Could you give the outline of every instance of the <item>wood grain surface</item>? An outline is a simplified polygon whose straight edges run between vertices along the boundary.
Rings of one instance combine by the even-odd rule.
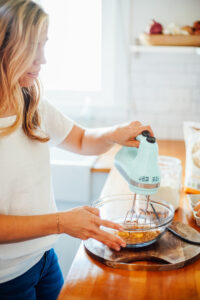
[[[141,34],[139,38],[141,44],[143,45],[162,46],[186,46],[199,47],[200,45],[200,35],[176,35],[158,34]]]
[[[86,252],[82,244],[77,253],[67,277],[63,288],[58,299],[61,300],[67,299],[72,300],[158,300],[196,300],[200,299],[200,260],[197,261],[177,270],[165,271],[131,271],[119,269],[114,269],[105,265],[90,257]],[[184,179],[185,153],[184,141],[159,141],[159,155],[165,155],[174,156],[181,159],[183,167],[183,181]],[[127,187],[125,182],[114,168],[110,173],[107,182],[102,192],[102,196],[120,193],[128,193]],[[186,197],[182,191],[179,210],[175,213],[175,220],[180,221],[191,226],[200,231],[194,220]],[[111,155],[110,159],[112,162],[113,158]]]

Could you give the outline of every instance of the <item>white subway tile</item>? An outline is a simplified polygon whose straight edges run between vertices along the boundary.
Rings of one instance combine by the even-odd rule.
[[[143,122],[152,124],[160,138],[180,139],[183,138],[182,125],[183,121],[189,121],[193,120],[200,121],[200,58],[198,55],[165,53],[143,53],[136,56],[132,55],[131,76],[131,100],[134,104],[134,112],[129,112],[135,117]]]

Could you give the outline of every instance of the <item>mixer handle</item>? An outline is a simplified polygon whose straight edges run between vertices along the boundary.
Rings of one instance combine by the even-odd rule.
[[[142,130],[142,136],[146,137],[146,140],[150,143],[155,143],[156,142],[156,138],[151,136],[149,131],[148,130],[144,130],[143,132]]]
[[[148,130],[144,130],[143,132],[142,130],[142,135],[145,137],[150,137],[150,132]]]

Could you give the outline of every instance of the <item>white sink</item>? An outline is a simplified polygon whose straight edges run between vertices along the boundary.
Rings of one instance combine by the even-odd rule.
[[[52,147],[50,151],[51,161],[52,164],[58,163],[59,164],[61,163],[66,164],[66,163],[86,165],[91,166],[93,165],[97,158],[97,156],[89,155],[82,155],[67,151],[61,149],[56,147]]]
[[[84,204],[89,203],[91,194],[91,174],[90,170],[94,164],[98,156],[91,156],[81,155],[70,152],[54,147],[50,150],[51,160],[52,179],[53,181],[54,193],[56,201],[78,202]]]

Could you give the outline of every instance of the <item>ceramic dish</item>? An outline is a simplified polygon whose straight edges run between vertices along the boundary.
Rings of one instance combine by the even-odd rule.
[[[200,194],[187,194],[187,198],[188,198],[191,209],[193,213],[194,219],[195,217],[196,223],[199,227],[200,225],[200,217],[197,216],[197,211],[194,210],[194,208],[200,200]]]
[[[163,201],[162,202],[154,201],[150,201],[147,209],[147,200],[145,196],[137,195],[134,212],[132,219],[130,220],[130,213],[124,224],[124,222],[127,212],[131,210],[133,202],[133,194],[127,195],[115,195],[98,199],[92,206],[99,208],[101,218],[109,220],[119,224],[124,227],[124,231],[118,231],[113,229],[107,228],[102,228],[119,236],[126,241],[127,247],[131,247],[136,248],[147,246],[157,241],[164,233],[166,229],[171,223],[173,219],[174,215],[174,210],[173,206]]]

